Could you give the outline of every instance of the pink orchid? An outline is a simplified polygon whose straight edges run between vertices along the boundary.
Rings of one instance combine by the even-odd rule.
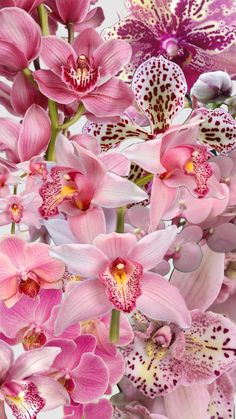
[[[230,208],[234,208],[236,204],[236,152],[234,149],[227,157],[225,156],[220,155],[211,159],[211,162],[216,164],[219,168],[220,174],[219,173],[220,181],[224,183],[228,186],[229,190],[229,195],[228,210],[230,210]]]
[[[49,371],[56,357],[60,352],[60,348],[52,347],[28,352],[21,354],[14,362],[13,353],[8,345],[1,341],[0,344],[1,366],[0,377],[0,411],[2,419],[6,418],[3,401],[10,407],[14,416],[18,419],[25,418],[29,418],[35,419],[37,414],[43,409],[46,410],[53,409],[59,406],[68,403],[68,397],[66,393],[56,381],[46,376],[42,375]],[[57,395],[56,399],[54,394]]]
[[[21,124],[9,118],[1,118],[0,121],[1,125],[0,144],[0,150],[5,151],[8,159],[14,163],[17,163],[29,160],[34,157],[45,151],[49,142],[51,134],[51,126],[49,118],[44,109],[37,105],[32,105],[27,111]]]
[[[28,12],[29,13],[34,9],[41,3],[44,1],[42,0],[0,0],[0,8],[10,7],[14,7],[21,8]]]
[[[44,181],[42,186],[39,191],[43,200],[43,204],[40,210],[41,215],[46,218],[57,215],[60,211],[68,214],[71,231],[80,242],[84,243],[93,241],[97,234],[106,232],[106,225],[104,213],[101,207],[110,208],[114,208],[131,203],[139,202],[147,198],[147,194],[131,182],[113,173],[109,172],[100,159],[83,147],[69,141],[65,137],[61,136],[58,141],[56,156],[58,166],[53,167],[50,174],[51,178]]]
[[[12,340],[7,339],[7,342],[15,344],[22,343],[25,350],[38,348],[45,345],[49,341],[55,338],[54,329],[54,325],[62,298],[62,292],[59,290],[41,290],[37,297],[33,301],[25,294],[15,305],[9,309],[2,302],[0,306],[0,330],[6,337]],[[64,333],[59,337],[62,339],[75,339],[80,333],[80,326],[77,324],[66,329]]]
[[[124,75],[130,80],[135,69],[150,56],[157,56],[161,54],[180,65],[185,73],[190,88],[199,75],[204,71],[226,70],[230,73],[235,73],[235,69],[231,58],[234,53],[235,33],[235,10],[233,1],[225,1],[213,0],[209,3],[205,0],[197,5],[189,0],[185,1],[181,0],[165,2],[158,0],[153,0],[148,3],[138,3],[132,0],[125,3],[131,14],[121,20],[114,26],[105,31],[106,39],[114,38],[125,39],[131,44],[133,52],[131,64],[124,69]]]
[[[79,32],[83,30],[88,28],[100,26],[104,19],[104,15],[102,7],[97,7],[91,10],[90,11],[91,0],[70,0],[66,2],[62,0],[46,0],[46,3],[49,5],[53,12],[52,16],[61,23],[68,24],[72,23],[76,32]]]
[[[56,339],[49,342],[46,346],[56,346],[61,348],[61,353],[56,358],[53,364],[53,370],[52,375],[68,392],[72,400],[76,403],[88,403],[94,401],[103,396],[107,388],[109,375],[108,370],[104,362],[99,356],[94,354],[96,343],[96,339],[91,335],[82,335],[73,341]]]
[[[41,94],[41,93],[32,83],[22,72],[18,72],[14,78],[11,87],[4,83],[0,83],[0,104],[7,108],[8,112],[18,116],[24,116],[26,112],[31,105],[36,104],[46,109],[47,105],[47,98]]]
[[[102,399],[95,403],[87,403],[83,405],[82,404],[78,405],[78,406],[74,404],[70,406],[66,406],[64,407],[64,411],[65,415],[63,419],[95,419],[93,418],[100,419],[112,419],[113,417],[113,411],[111,403],[106,399]]]
[[[34,77],[37,82],[41,92],[51,99],[63,104],[69,104],[75,101],[82,102],[87,111],[99,117],[120,115],[127,108],[132,104],[133,98],[132,93],[124,82],[113,76],[119,72],[123,65],[129,61],[131,52],[130,46],[125,41],[109,41],[105,43],[95,30],[91,29],[86,29],[79,35],[75,39],[72,46],[59,38],[52,36],[43,38],[41,56],[43,60],[50,70],[38,70],[34,73]]]
[[[0,10],[0,60],[2,64],[0,66],[0,74],[10,79],[12,79],[18,72],[23,70],[28,67],[29,63],[37,57],[39,53],[41,45],[41,38],[40,29],[34,20],[25,11],[15,7],[10,7]],[[11,25],[7,24],[10,20]]]
[[[17,184],[21,181],[19,177],[15,175],[12,174],[8,167],[0,162],[0,197],[4,197],[8,194],[10,193],[10,186],[18,185]]]
[[[17,224],[21,224],[22,223],[29,226],[33,226],[36,228],[40,228],[41,225],[39,219],[39,208],[42,204],[42,200],[39,194],[33,193],[22,193],[18,195],[8,195],[3,198],[0,198],[0,225],[6,225],[13,222]]]
[[[126,360],[126,374],[129,379],[137,389],[149,397],[154,398],[158,395],[168,394],[180,385],[199,384],[206,384],[211,383],[222,374],[236,365],[235,357],[236,347],[236,329],[234,324],[223,316],[210,312],[204,313],[195,309],[192,313],[192,323],[191,328],[184,331],[172,324],[165,324],[151,321],[140,313],[134,314],[133,319],[134,330],[136,336],[133,343],[123,352]]]
[[[1,267],[0,298],[7,307],[11,307],[25,294],[32,298],[35,298],[39,292],[40,288],[60,288],[62,284],[61,279],[65,270],[63,263],[53,259],[49,255],[49,248],[47,245],[40,243],[27,243],[23,240],[15,236],[7,236],[0,241],[0,263]]]
[[[200,264],[202,259],[202,255],[201,250],[198,244],[202,237],[202,231],[200,227],[196,226],[187,226],[178,234],[174,242],[168,251],[165,256],[166,259],[173,259],[174,268],[180,271],[184,272],[188,272],[195,271]]]
[[[136,307],[153,318],[171,321],[173,319],[184,327],[189,327],[189,313],[182,298],[180,299],[179,293],[162,277],[155,273],[148,272],[160,262],[176,236],[176,229],[172,228],[168,230],[161,230],[148,235],[138,242],[136,236],[130,233],[124,234],[115,233],[97,236],[93,245],[72,244],[57,246],[51,251],[52,255],[64,261],[72,272],[89,279],[67,287],[67,294],[59,311],[56,328],[59,334],[65,327],[78,321],[84,321],[101,316],[109,312],[114,308],[129,313]]]

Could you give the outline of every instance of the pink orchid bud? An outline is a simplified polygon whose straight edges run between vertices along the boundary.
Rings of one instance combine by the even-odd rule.
[[[198,79],[193,86],[191,90],[191,95],[195,97],[199,102],[204,103],[212,102],[216,100],[222,100],[226,97],[230,96],[232,89],[232,82],[230,77],[227,72],[221,71],[211,72],[202,74]]]

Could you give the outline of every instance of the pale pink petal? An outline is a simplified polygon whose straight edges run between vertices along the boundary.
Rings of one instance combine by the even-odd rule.
[[[184,298],[190,310],[197,308],[204,310],[210,306],[216,298],[221,288],[224,276],[224,254],[215,253],[209,249],[207,245],[202,247],[203,259],[198,269],[193,272],[189,273],[180,272],[175,270],[171,278],[171,283],[177,287]]]
[[[24,249],[26,244],[23,239],[22,239],[18,237],[9,235],[4,238],[0,241],[0,253],[5,254],[10,257],[12,264],[19,268],[23,265],[25,261],[24,258]]]
[[[85,405],[84,410],[84,415],[85,419],[95,419],[93,418],[100,419],[110,419],[112,418],[113,410],[112,406],[109,400],[103,399],[99,401],[98,402],[98,403],[93,404],[89,403]]]
[[[220,225],[213,228],[213,232],[209,237],[207,241],[208,245],[213,251],[218,252],[228,252],[233,251],[236,247],[236,225],[229,223],[225,223]]]
[[[23,120],[19,137],[18,142],[18,151],[21,162],[22,161],[30,160],[32,157],[37,156],[46,150],[51,136],[51,124],[48,115],[44,109],[37,105],[32,105],[27,111]]]
[[[108,383],[109,373],[108,375],[108,370],[103,360],[99,357],[90,353],[86,353],[82,355],[81,361],[78,367],[74,372],[79,375],[76,381],[76,385],[75,389],[72,394],[73,400],[79,403],[87,403],[95,400],[100,397],[105,393]]]
[[[2,82],[0,82],[0,103],[8,112],[14,114],[15,116],[15,112],[12,106],[10,98],[11,90],[10,86]]]
[[[91,152],[96,155],[98,155],[100,151],[100,145],[97,139],[89,135],[85,134],[77,134],[79,135],[74,135],[70,137],[70,141],[74,141],[77,144],[83,147]]]
[[[51,249],[50,254],[54,257],[59,259],[63,261],[66,265],[73,273],[78,274],[84,277],[96,277],[101,270],[107,262],[107,257],[98,249],[88,244],[69,244],[55,247]]]
[[[187,243],[183,243],[180,247],[180,249],[178,253],[178,256],[173,262],[175,269],[176,269],[183,272],[188,272],[195,271],[199,266],[201,262],[202,258],[202,256],[201,249],[197,243],[193,242],[189,242]]]
[[[233,418],[235,409],[234,402],[234,384],[229,374],[223,373],[212,385],[208,386],[211,397],[210,402],[208,408],[208,413],[211,417],[218,418],[222,417],[223,418]],[[213,387],[213,392],[211,388],[211,387]]]
[[[0,402],[0,415],[1,419],[7,419],[6,412],[5,414],[4,402],[2,402],[4,401]]]
[[[17,279],[16,278],[17,274],[17,270],[13,265],[8,257],[2,254],[0,254],[0,299],[2,300],[6,300],[15,295],[17,291],[18,285]]]
[[[101,251],[106,255],[109,260],[113,260],[117,258],[117,257],[121,257],[126,258],[130,249],[134,247],[137,243],[137,239],[135,235],[129,233],[123,234],[113,232],[109,234],[99,235],[94,241],[94,245]]]
[[[126,41],[113,39],[103,43],[94,51],[94,58],[95,66],[100,68],[100,77],[114,76],[128,63],[131,57],[132,51],[131,47]]]
[[[33,73],[34,78],[38,84],[39,89],[45,96],[62,104],[69,104],[75,101],[78,97],[78,95],[68,88],[61,78],[49,70],[38,70]]]
[[[95,239],[97,235],[102,234],[106,232],[106,223],[104,213],[102,208],[97,207],[93,207],[83,212],[81,211],[79,215],[71,217],[69,217],[69,225],[73,234],[77,239],[79,243],[92,243],[94,239]]]
[[[183,107],[184,103],[185,95],[187,91],[187,84],[183,73],[179,66],[173,62],[167,60],[161,56],[157,57],[153,57],[141,64],[135,73],[132,84],[136,99],[140,107],[149,119],[153,132],[156,133],[165,131],[169,126],[173,118],[179,110]]]
[[[97,117],[104,117],[119,116],[124,113],[127,108],[132,105],[133,99],[133,94],[130,88],[121,80],[117,78],[113,77],[108,81],[94,90],[94,91],[81,99],[87,111],[93,114]]]
[[[199,384],[193,384],[187,387],[181,386],[165,396],[164,398],[164,402],[167,414],[169,419],[210,419],[207,412],[208,404],[210,400],[210,396],[206,384]]]
[[[55,339],[55,334],[54,327],[56,320],[58,316],[58,312],[60,307],[60,305],[59,305],[52,307],[52,311],[50,317],[46,323],[44,325],[46,332],[46,333],[48,340]],[[77,338],[79,336],[81,328],[79,323],[76,324],[68,327],[60,336],[61,339],[73,340]]]
[[[160,262],[161,262],[167,251],[175,239],[177,234],[177,228],[174,226],[168,229],[156,231],[147,235],[137,242],[137,244],[129,251],[128,256],[129,259],[136,261],[142,265],[145,270],[149,270],[153,268]]]
[[[52,241],[56,245],[58,245],[70,243],[77,243],[77,240],[72,233],[69,228],[68,221],[60,218],[52,218],[48,220],[44,220],[44,224],[51,237]]]
[[[89,10],[90,4],[90,0],[67,0],[66,2],[63,0],[56,0],[56,6],[61,18],[62,18],[63,22],[68,23],[80,21],[83,21],[87,14]]]
[[[122,154],[126,156],[129,160],[137,164],[147,171],[151,173],[160,173],[166,171],[161,164],[160,159],[160,154],[161,140],[152,140],[150,141],[144,142],[137,144],[132,145],[123,151],[122,150]]]
[[[153,181],[151,194],[150,211],[150,230],[153,231],[157,230],[158,225],[164,216],[164,215],[171,207],[174,203],[176,199],[177,195],[177,188],[170,188],[164,184],[158,176],[154,176]]]
[[[46,65],[54,72],[60,77],[62,73],[62,66],[68,65],[67,61],[70,56],[72,56],[76,62],[77,57],[71,45],[66,42],[62,39],[56,36],[46,36],[42,38],[42,46],[40,56]],[[67,8],[67,2],[65,6]]]
[[[53,307],[59,304],[60,304],[62,297],[62,293],[60,290],[56,290],[52,289],[53,290],[41,290],[39,294],[40,302],[36,310],[35,316],[35,320],[40,323],[42,324],[46,322],[50,317],[52,312]]]
[[[112,305],[107,299],[105,291],[105,287],[97,280],[86,280],[77,284],[73,284],[63,300],[58,316],[55,330],[57,335],[61,334],[67,327],[80,321],[84,321],[98,317],[104,315],[112,309]]]
[[[11,366],[13,362],[13,352],[11,348],[4,342],[1,339],[0,344],[0,355],[1,359],[0,368],[0,373],[1,381],[3,381],[5,377],[6,374]]]
[[[92,54],[92,52],[102,44],[103,44],[103,41],[100,35],[94,29],[90,28],[81,32],[75,39],[72,45],[75,51],[77,56],[84,55],[88,58],[90,59],[90,57]]]
[[[114,208],[120,206],[126,205],[129,203],[137,203],[142,201],[148,198],[147,193],[137,186],[134,183],[112,173],[108,173],[104,179],[101,183],[99,187],[95,192],[92,202],[100,206],[107,208]]]
[[[26,260],[28,270],[32,270],[39,278],[47,282],[51,282],[58,281],[64,275],[65,267],[63,263],[50,257],[49,252],[49,248],[46,244],[40,243],[31,243],[25,247],[24,252]]]
[[[12,43],[18,47],[24,54],[28,61],[30,61],[37,57],[40,48],[41,40],[40,28],[30,15],[23,10],[16,8],[6,8],[1,10],[0,11],[0,38],[7,41],[12,40]],[[10,20],[11,25],[7,24]]]
[[[50,347],[45,347],[41,349],[36,349],[32,351],[28,351],[20,355],[16,360],[11,368],[9,372],[8,379],[20,380],[30,376],[38,373],[42,374],[48,371],[57,355],[60,353],[60,348],[53,347],[49,348]]]
[[[47,104],[47,100],[27,78],[22,74],[24,73],[19,72],[14,79],[11,91],[11,101],[13,108],[18,115],[24,115],[28,108],[33,104],[37,104],[46,109]]]
[[[67,405],[70,401],[69,394],[61,384],[54,379],[46,376],[35,375],[29,379],[36,385],[39,392],[41,396],[42,396],[46,403],[43,411],[54,409],[60,406]]]
[[[15,338],[19,331],[24,328],[28,326],[28,328],[35,318],[35,312],[39,303],[39,299],[37,298],[33,300],[26,296],[22,296],[22,298],[9,310],[2,302],[0,305],[0,329],[6,336],[11,338]]]
[[[190,313],[183,298],[176,287],[172,286],[169,282],[159,275],[154,273],[145,273],[142,278],[141,289],[142,287],[142,295],[138,298],[136,303],[137,309],[141,311],[152,319],[171,322],[179,324],[182,328],[188,328],[191,323],[191,318]]]
[[[19,135],[20,129],[20,124],[8,118],[0,118],[1,127],[0,138],[0,150],[11,150],[14,154],[14,162],[18,162],[17,147],[17,140]]]
[[[105,165],[108,170],[120,176],[127,176],[129,175],[130,167],[130,163],[128,159],[126,157],[119,153],[111,152],[113,153],[107,153],[100,156],[101,160]]]

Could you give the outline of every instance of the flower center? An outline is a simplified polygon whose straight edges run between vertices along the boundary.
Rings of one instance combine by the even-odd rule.
[[[29,272],[27,273],[22,273],[20,276],[19,292],[24,294],[30,297],[31,298],[35,298],[38,294],[40,290],[40,286],[38,282],[38,278],[36,274],[33,272]]]
[[[22,385],[12,381],[4,383],[3,390],[6,402],[12,410],[14,417],[19,418],[36,418],[37,414],[42,410],[45,405],[45,401],[39,394],[37,387],[33,383],[29,382],[22,382]]]
[[[177,39],[173,37],[168,37],[170,38],[166,38],[162,43],[162,47],[166,52],[169,57],[172,58],[178,55],[179,50],[178,41]]]
[[[16,204],[12,204],[9,209],[10,217],[13,222],[18,223],[21,221],[23,214],[23,209],[22,205],[18,204],[14,203]]]
[[[67,390],[68,393],[70,393],[74,390],[75,386],[74,380],[68,375],[66,375],[62,377],[58,380],[63,387]]]
[[[101,281],[106,285],[108,297],[115,307],[116,308],[125,312],[130,312],[134,309],[136,304],[136,300],[141,294],[140,279],[142,275],[143,271],[143,267],[136,262],[118,257],[111,263],[107,265],[103,272],[101,272],[99,276]]]
[[[25,350],[36,349],[41,347],[45,345],[47,341],[45,334],[40,330],[36,330],[35,327],[33,330],[29,330],[25,336],[24,337],[22,341],[23,346]]]
[[[86,92],[90,91],[94,89],[98,81],[99,73],[98,69],[94,68],[91,64],[88,58],[84,55],[80,55],[74,63],[74,58],[69,57],[68,61],[68,65],[62,67],[62,78],[64,82],[68,84],[71,88],[77,92],[82,94]]]

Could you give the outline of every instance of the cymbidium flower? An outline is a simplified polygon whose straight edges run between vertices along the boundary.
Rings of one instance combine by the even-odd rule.
[[[68,403],[68,397],[66,393],[54,379],[47,377],[45,373],[49,371],[56,357],[60,352],[60,348],[53,347],[49,348],[45,348],[21,354],[14,362],[13,352],[7,344],[1,341],[0,346],[1,365],[0,374],[0,411],[2,419],[6,419],[3,403],[4,401],[11,409],[13,414],[17,419],[36,418],[37,414],[43,409],[53,409],[57,407]]]
[[[1,118],[0,121],[1,125],[0,144],[0,150],[6,152],[7,158],[13,163],[18,164],[16,163],[27,161],[45,151],[49,142],[51,134],[51,123],[46,111],[37,105],[32,105],[27,111],[21,124],[9,118]]]
[[[86,29],[78,35],[71,46],[61,39],[53,36],[43,38],[42,43],[41,57],[50,70],[38,70],[34,73],[34,77],[37,82],[41,92],[51,99],[63,104],[69,104],[75,101],[83,103],[87,111],[99,117],[112,116],[118,116],[124,112],[126,108],[132,105],[133,97],[132,92],[124,82],[114,76],[120,71],[123,65],[129,61],[131,53],[131,48],[126,42],[115,40],[104,42],[94,29]]]
[[[154,322],[137,312],[133,317],[133,323],[135,338],[133,342],[124,352],[124,356],[126,360],[126,375],[135,387],[149,397],[154,398],[158,395],[164,395],[170,393],[181,385],[198,384],[207,384],[211,383],[222,374],[230,369],[235,368],[236,362],[235,358],[236,348],[236,329],[234,324],[229,320],[223,316],[210,312],[205,313],[195,309],[192,313],[192,324],[190,328],[184,331],[175,325],[170,323],[169,324]]]
[[[0,8],[11,7],[15,7],[24,9],[25,11],[29,13],[34,9],[41,3],[44,1],[42,0],[0,0]]]
[[[15,307],[7,308],[2,302],[0,305],[0,330],[5,336],[2,335],[1,339],[10,338],[5,340],[10,344],[22,343],[25,350],[36,349],[44,346],[49,341],[55,338],[54,327],[62,297],[62,291],[58,290],[41,290],[37,297],[33,300],[26,295],[23,296],[14,306]],[[80,325],[78,324],[66,329],[60,338],[63,339],[75,339],[80,333]]]
[[[10,223],[23,224],[37,228],[40,228],[41,225],[39,219],[39,209],[42,203],[42,199],[38,193],[31,192],[33,193],[22,193],[18,195],[7,195],[0,199],[0,226],[6,225]]]
[[[25,294],[32,298],[35,298],[39,292],[40,288],[61,288],[62,284],[61,279],[65,269],[64,264],[54,259],[49,256],[49,248],[46,244],[40,243],[27,243],[23,240],[15,236],[7,236],[0,241],[0,263],[1,267],[0,284],[0,300],[2,300],[7,307],[12,307],[16,302],[20,300],[21,296]]]
[[[59,334],[65,327],[78,321],[84,321],[101,316],[109,312],[114,308],[127,313],[132,312],[136,307],[153,318],[170,320],[173,319],[184,327],[188,327],[189,321],[189,313],[176,288],[171,286],[164,278],[157,274],[149,271],[162,261],[163,257],[175,238],[176,232],[175,227],[168,230],[160,230],[146,236],[138,242],[136,236],[130,233],[124,234],[115,233],[97,236],[93,245],[79,245],[75,244],[58,246],[52,249],[51,254],[66,263],[70,270],[86,279],[76,284],[72,283],[68,284],[66,296],[59,311],[56,328]]]
[[[73,402],[78,403],[88,403],[94,401],[103,396],[107,388],[109,376],[109,372],[103,360],[99,356],[94,354],[96,343],[95,337],[91,335],[82,335],[73,341],[57,339],[49,342],[47,346],[57,347],[61,348],[61,353],[56,358],[52,366],[53,369],[51,374],[68,392]]]
[[[133,47],[132,63],[124,70],[124,74],[130,81],[133,72],[140,64],[151,56],[157,56],[161,54],[167,58],[172,60],[182,67],[188,81],[189,89],[202,71],[226,70],[230,73],[235,73],[235,68],[231,58],[234,51],[235,37],[235,6],[233,1],[204,0],[199,4],[190,0],[185,1],[181,0],[174,1],[149,0],[145,2],[138,2],[134,0],[127,0],[126,4],[130,12],[128,16],[122,19],[114,26],[104,31],[107,39],[113,38],[126,39]]]

